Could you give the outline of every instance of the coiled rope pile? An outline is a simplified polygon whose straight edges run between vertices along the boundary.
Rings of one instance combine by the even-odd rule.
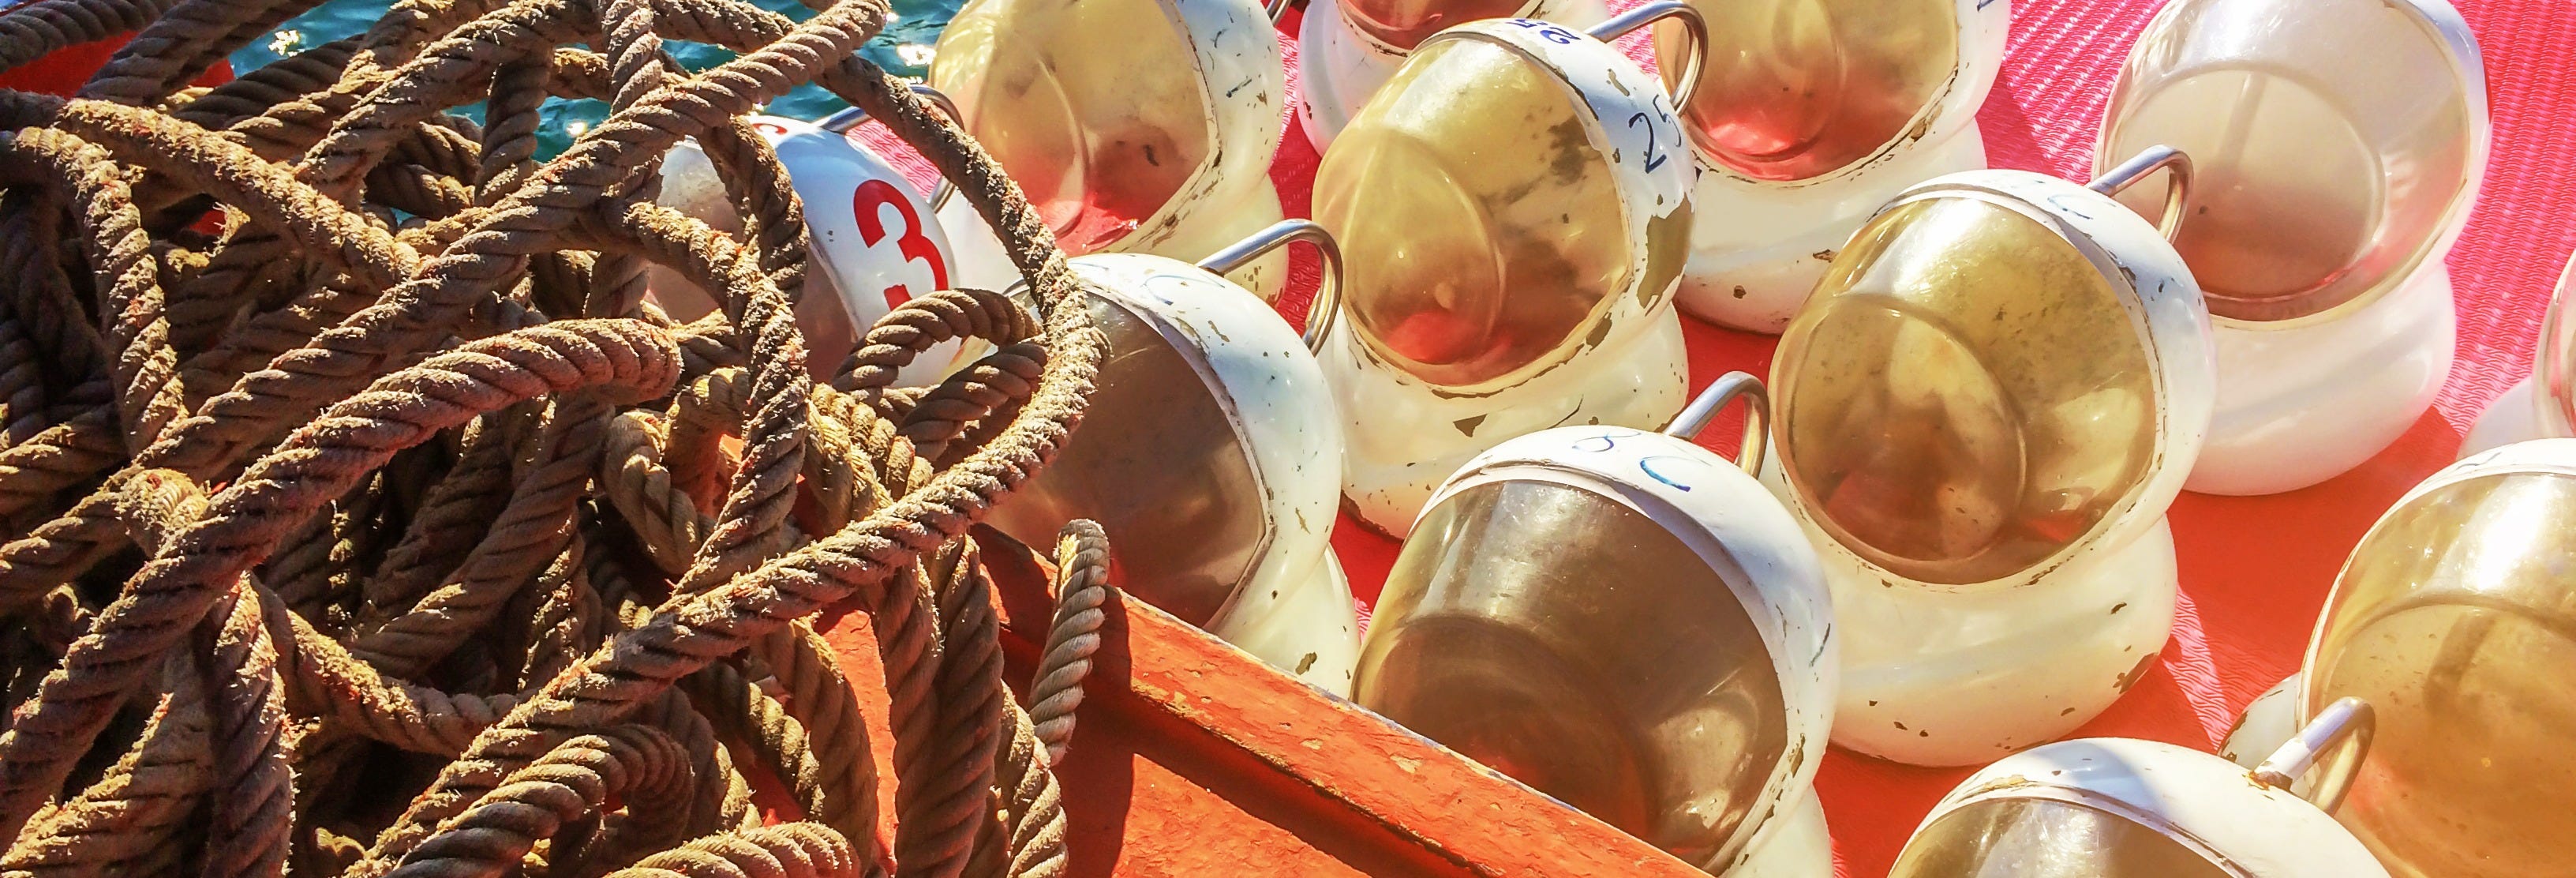
[[[800,23],[736,0],[401,0],[362,37],[317,47],[208,90],[184,84],[317,0],[37,0],[0,17],[0,70],[80,42],[140,31],[73,100],[0,90],[0,655],[6,654],[8,727],[0,737],[0,873],[409,876],[1046,875],[1063,871],[1065,822],[1047,760],[1062,747],[1099,620],[1099,533],[1075,528],[1056,551],[1062,604],[1030,717],[1002,684],[992,594],[968,527],[1048,460],[1079,419],[1103,343],[1045,226],[982,149],[853,51],[885,24],[885,0],[840,0]],[[822,383],[814,379],[792,313],[810,263],[800,209],[775,156],[741,117],[809,80],[866,109],[935,162],[1003,236],[1041,306],[1036,320],[994,294],[945,290],[897,309]],[[895,769],[891,850],[880,851],[876,761],[851,681],[805,619],[834,603],[866,615],[882,654]],[[704,145],[745,228],[738,239],[653,204],[659,157],[685,137]],[[614,113],[551,161],[534,160],[539,106],[549,95],[607,100]],[[999,352],[927,392],[889,387],[913,354],[958,335],[986,338]],[[723,307],[694,323],[670,320],[644,296],[647,265],[661,265],[714,294]],[[710,43],[742,54],[718,68],[685,76],[662,40]],[[791,800],[772,824],[751,801],[764,774]],[[482,101],[486,125],[450,111]]]

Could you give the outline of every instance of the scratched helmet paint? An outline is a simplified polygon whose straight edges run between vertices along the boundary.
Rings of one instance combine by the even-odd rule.
[[[1017,181],[1070,256],[1096,252],[1142,252],[1192,260],[1261,230],[1285,216],[1267,172],[1283,134],[1284,60],[1265,12],[1255,0],[972,0],[943,27],[929,74],[930,83],[953,98],[964,114],[964,125]],[[1009,273],[997,240],[968,204],[944,205],[942,220],[973,252],[977,268]],[[1267,301],[1286,285],[1284,256],[1249,267],[1236,280]]]
[[[1409,53],[1434,33],[1471,21],[1508,18],[1544,20],[1579,30],[1609,18],[1603,0],[1312,0],[1305,9],[1298,33],[1299,111],[1305,135],[1319,152],[1328,149],[1363,105],[1390,79]],[[1288,0],[1271,0],[1283,9]]]
[[[812,366],[822,372],[839,366],[865,328],[913,296],[950,288],[954,251],[925,201],[898,172],[851,133],[828,131],[810,122],[754,115],[749,121],[775,149],[803,206],[815,271],[809,272],[797,314]],[[742,228],[705,154],[694,141],[683,141],[665,158],[659,204],[687,213],[728,232]],[[650,289],[657,302],[677,319],[692,319],[715,308],[707,294],[667,270],[655,268]],[[928,385],[961,365],[967,351],[952,340],[924,353],[898,375],[899,384]]]
[[[1687,149],[1661,85],[1601,40],[1534,19],[1472,21],[1428,38],[1324,155],[1317,177],[1314,215],[1343,242],[1348,274],[1340,327],[1320,355],[1347,418],[1346,496],[1357,515],[1375,529],[1401,534],[1443,475],[1484,449],[1518,434],[1563,424],[1660,425],[1680,408],[1685,384],[1680,326],[1669,302],[1692,220]]]
[[[2175,0],[2150,21],[2119,73],[2097,141],[2097,168],[2150,144],[2167,144],[2191,155],[2200,180],[2175,242],[2205,291],[2216,326],[2220,366],[2216,427],[2187,487],[2206,494],[2269,494],[2314,484],[2358,466],[2416,424],[2446,380],[2454,353],[2456,316],[2444,256],[2464,227],[2484,172],[2489,136],[2485,80],[2477,46],[2463,18],[2444,0]],[[2162,213],[2163,187],[2150,184],[2123,195],[2130,207],[2152,218]]]
[[[1328,544],[1340,484],[1341,430],[1326,383],[1307,345],[1265,302],[1217,273],[1248,264],[1290,238],[1317,239],[1329,258],[1331,240],[1309,221],[1286,221],[1257,239],[1197,265],[1148,254],[1092,254],[1070,260],[1077,273],[1090,281],[1087,309],[1109,342],[1083,423],[1053,462],[991,514],[991,523],[1029,545],[1048,545],[1065,522],[1077,517],[1098,520],[1110,538],[1114,582],[1129,592],[1326,690],[1347,694],[1359,639],[1352,594]]]
[[[1778,333],[1785,327],[1854,229],[1903,188],[1941,174],[1985,167],[1986,160],[1976,118],[2002,59],[2011,15],[2009,0],[1689,0],[1707,17],[1716,42],[1697,78],[1697,96],[1682,109],[1700,170],[1694,198],[1702,207],[1679,297],[1680,308],[1691,316],[1751,332]],[[1689,47],[1670,31],[1655,43],[1666,83],[1678,83]]]
[[[1610,426],[1564,427],[1523,435],[1478,456],[1439,487],[1392,566],[1362,651],[1354,698],[1363,705],[1713,872],[1749,864],[1753,874],[1829,876],[1833,867],[1811,785],[1830,728],[1837,671],[1829,601],[1816,557],[1794,521],[1746,470],[1697,445],[1689,437],[1731,394],[1761,389],[1750,375],[1722,377],[1668,435]],[[1745,464],[1758,465],[1765,425],[1750,418]]]
[[[1917,764],[1972,764],[2064,735],[2107,707],[2150,665],[2167,637],[2176,590],[2172,542],[2163,519],[2208,425],[2213,367],[2206,316],[2189,273],[2156,230],[2106,196],[2055,178],[2017,171],[1976,171],[1936,178],[1908,190],[1857,231],[1784,336],[1773,366],[1775,464],[1765,475],[1814,540],[1832,588],[1845,652],[1834,742],[1879,757]]]
[[[2414,487],[2363,535],[2339,575],[2316,624],[2301,671],[2251,706],[2225,747],[2239,759],[2268,750],[2291,727],[2342,699],[2359,699],[2375,708],[2376,739],[2335,815],[2396,875],[2474,878],[2576,874],[2567,841],[2576,837],[2576,759],[2566,747],[2569,717],[2576,711],[2576,524],[2576,439],[2552,438],[2511,444],[2458,461]]]

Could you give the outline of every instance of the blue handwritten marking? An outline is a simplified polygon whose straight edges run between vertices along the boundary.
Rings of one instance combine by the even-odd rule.
[[[1656,461],[1663,460],[1681,461],[1685,463],[1691,463],[1687,459],[1668,455],[1657,455],[1640,459],[1638,465],[1643,472],[1658,481],[1685,492],[1692,491],[1691,486],[1675,480],[1664,473],[1658,471],[1654,465]]]
[[[1520,28],[1536,30],[1541,38],[1558,45],[1570,45],[1579,37],[1575,34],[1549,22],[1529,19],[1510,19],[1509,23]]]
[[[1647,130],[1644,169],[1649,172],[1657,170],[1666,162],[1667,156],[1661,153],[1660,138],[1656,136],[1654,120],[1649,113],[1641,111],[1634,114],[1629,118],[1627,127],[1633,129],[1641,122],[1645,123]]]
[[[1188,275],[1168,272],[1160,272],[1146,276],[1144,286],[1158,300],[1165,304],[1177,304],[1177,301],[1161,288],[1170,285],[1178,285],[1185,290],[1193,289],[1204,284],[1202,279]]]

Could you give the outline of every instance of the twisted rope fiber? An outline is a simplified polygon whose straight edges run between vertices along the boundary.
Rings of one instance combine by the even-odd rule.
[[[677,348],[661,331],[633,321],[574,321],[543,326],[476,343],[385,378],[302,429],[209,502],[205,516],[174,535],[72,650],[0,737],[0,816],[22,814],[48,795],[104,723],[119,694],[136,683],[147,658],[160,655],[205,612],[223,587],[262,558],[284,531],[398,451],[483,412],[545,393],[591,386],[622,388],[647,398],[664,393],[676,378]]]
[[[832,55],[845,54],[883,22],[883,8],[852,2],[809,20],[778,42],[652,95],[634,108],[612,115],[485,216],[485,221],[377,303],[212,400],[137,458],[195,474],[231,460],[278,423],[304,413],[304,406],[342,392],[405,349],[427,343],[529,254],[540,251],[581,212],[572,208],[604,191],[631,170],[613,159],[622,150],[651,154],[781,93]],[[19,115],[104,134],[111,150],[150,155],[154,148],[184,152],[199,187],[276,210],[299,209],[325,221],[287,223],[303,247],[327,231],[345,233],[322,240],[350,250],[331,267],[387,287],[419,259],[411,250],[311,188],[244,154],[240,147],[182,123],[116,105],[54,99],[0,92],[0,117]],[[104,504],[80,506],[33,537],[0,549],[0,575],[20,575],[13,567],[34,566],[51,582],[103,555]],[[140,127],[141,137],[110,124],[119,121]],[[243,164],[267,173],[227,173]]]
[[[1102,527],[1090,519],[1077,519],[1064,526],[1054,551],[1056,608],[1029,693],[1029,711],[1035,736],[1047,750],[1050,763],[1061,762],[1070,743],[1076,720],[1075,713],[1083,699],[1081,684],[1092,668],[1092,659],[1102,644],[1101,630],[1107,618],[1103,607],[1108,597],[1108,540]]]
[[[652,728],[629,725],[605,733],[574,738],[518,771],[460,815],[443,823],[437,833],[416,847],[390,875],[405,878],[483,878],[506,874],[537,842],[554,837],[568,823],[602,807],[614,795],[628,804],[627,821],[648,827],[673,821],[673,808],[686,808],[694,782],[687,754],[667,735]]]
[[[610,878],[855,878],[871,870],[872,865],[856,854],[844,838],[817,823],[790,823],[700,839],[678,849],[649,857],[632,867],[612,873]]]
[[[209,674],[215,799],[204,872],[211,876],[279,874],[287,858],[293,792],[287,740],[289,733],[276,652],[255,596],[244,579],[200,626],[200,636],[214,661]],[[143,548],[158,551],[174,529],[205,514],[206,497],[193,483],[173,471],[150,470],[127,482],[118,497],[118,513]]]
[[[25,254],[33,271],[0,284],[0,576],[0,621],[11,625],[11,720],[0,736],[0,820],[12,869],[275,876],[287,869],[355,875],[925,875],[1061,873],[1064,825],[1043,748],[1002,684],[991,585],[965,529],[1047,462],[1078,423],[1103,346],[1043,223],[982,149],[852,50],[884,23],[879,0],[841,2],[798,24],[735,0],[399,0],[362,38],[318,48],[220,89],[179,89],[197,70],[310,4],[305,0],[39,0],[45,34],[0,28],[0,61],[123,24],[142,31],[74,101],[0,91],[0,206],[0,253]],[[875,330],[848,392],[814,382],[793,313],[810,263],[801,209],[776,157],[741,114],[811,80],[876,114],[959,181],[1035,291],[1037,313],[990,293],[939,292]],[[852,682],[804,616],[844,599],[875,628],[893,725],[894,850],[878,852],[877,769]],[[736,238],[650,204],[656,155],[698,137],[746,230]],[[553,161],[533,161],[535,106],[549,93],[609,98],[616,112]],[[894,389],[887,379],[930,343],[963,334],[1004,348],[940,390]],[[716,296],[718,311],[684,327],[650,304],[642,265],[663,264]],[[802,821],[761,828],[737,754],[789,783]],[[718,69],[684,77],[660,47],[669,38],[712,41],[743,53]],[[130,543],[147,559],[112,595],[101,560]],[[494,112],[487,130],[446,112],[479,100]],[[424,765],[450,759],[424,788],[391,767]],[[188,228],[212,209],[216,232]]]

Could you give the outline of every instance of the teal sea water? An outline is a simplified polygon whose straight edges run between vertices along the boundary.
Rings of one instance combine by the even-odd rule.
[[[278,31],[233,54],[230,61],[237,73],[257,68],[301,49],[360,34],[386,9],[390,0],[331,0],[283,24]],[[893,0],[891,20],[886,30],[864,47],[862,54],[885,69],[903,76],[918,77],[925,75],[938,34],[963,0]],[[540,135],[542,156],[551,156],[563,150],[574,136],[606,116],[607,104],[598,101],[550,99],[541,110],[544,120]],[[818,87],[806,84],[769,106],[770,114],[810,120],[822,118],[848,105]],[[735,53],[703,44],[673,42],[665,44],[682,65],[694,71],[710,68],[734,57]],[[756,5],[801,21],[814,13],[795,0],[749,0]],[[480,104],[460,109],[480,122]]]

